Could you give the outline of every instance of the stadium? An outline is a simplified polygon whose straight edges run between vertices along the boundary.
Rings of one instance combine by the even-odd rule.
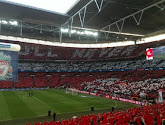
[[[165,0],[46,0],[0,0],[0,125],[165,125],[165,31]]]

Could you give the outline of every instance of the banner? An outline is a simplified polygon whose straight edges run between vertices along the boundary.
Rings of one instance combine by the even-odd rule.
[[[0,81],[17,81],[18,79],[18,52],[11,51],[1,50],[0,51]]]
[[[153,58],[153,49],[152,48],[148,48],[147,50],[146,48],[146,59],[148,60],[152,60]]]

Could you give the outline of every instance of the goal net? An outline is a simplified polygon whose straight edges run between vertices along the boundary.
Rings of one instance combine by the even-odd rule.
[[[71,88],[66,88],[66,94],[79,95],[79,90]]]

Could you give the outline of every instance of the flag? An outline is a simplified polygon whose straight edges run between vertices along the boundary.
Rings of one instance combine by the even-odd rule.
[[[153,49],[151,48],[147,48],[146,51],[146,59],[148,60],[152,60],[153,58]]]

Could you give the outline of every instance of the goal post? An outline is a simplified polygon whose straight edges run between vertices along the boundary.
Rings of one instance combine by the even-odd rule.
[[[66,93],[65,91],[66,94],[79,95],[79,90],[71,88],[66,88]]]
[[[70,92],[69,89],[71,88],[66,88],[66,92],[64,93],[68,94]]]

